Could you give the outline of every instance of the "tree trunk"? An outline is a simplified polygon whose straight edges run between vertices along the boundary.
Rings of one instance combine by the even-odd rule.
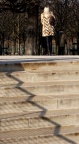
[[[36,41],[36,16],[33,14],[28,14],[28,22],[27,31],[26,42],[25,46],[26,44],[25,53],[27,55],[31,55],[35,54],[35,47],[36,43],[35,45]]]

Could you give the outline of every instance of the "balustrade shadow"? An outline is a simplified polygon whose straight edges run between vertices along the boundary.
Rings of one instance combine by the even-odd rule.
[[[43,119],[48,122],[55,126],[54,132],[54,136],[55,136],[65,141],[66,142],[70,143],[71,144],[77,144],[77,143],[70,139],[60,133],[61,127],[61,125],[47,117],[45,115],[47,111],[47,109],[33,101],[32,101],[35,96],[36,98],[36,95],[30,92],[25,89],[23,88],[25,87],[21,87],[24,82],[20,80],[19,79],[19,78],[14,77],[16,76],[11,75],[10,71],[9,73],[6,73],[6,75],[10,78],[18,82],[18,84],[16,86],[17,89],[23,92],[24,92],[24,94],[29,96],[26,100],[25,102],[27,102],[33,105],[34,106],[35,106],[40,109],[40,113],[39,116],[42,120]],[[22,116],[27,115],[27,113],[23,114],[24,115],[20,114],[22,115],[18,115],[15,117]],[[34,113],[33,111],[32,115]],[[16,116],[12,116],[14,117]]]

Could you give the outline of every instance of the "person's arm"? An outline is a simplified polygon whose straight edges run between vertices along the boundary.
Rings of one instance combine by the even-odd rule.
[[[49,21],[50,25],[54,26],[55,24],[55,19],[56,21],[55,16],[52,11],[51,13],[50,11],[50,17]]]
[[[55,20],[55,16],[53,12],[51,10],[50,14],[51,12],[51,16],[53,16]]]
[[[43,25],[43,12],[41,15],[41,22]]]

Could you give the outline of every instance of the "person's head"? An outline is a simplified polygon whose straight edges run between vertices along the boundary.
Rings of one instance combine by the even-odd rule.
[[[49,7],[47,6],[45,7],[44,8],[44,13],[49,13]]]

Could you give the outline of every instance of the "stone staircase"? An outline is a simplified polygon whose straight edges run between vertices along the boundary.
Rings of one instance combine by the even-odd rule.
[[[1,63],[0,66],[0,144],[79,144],[79,61],[68,61],[64,60],[66,61],[48,61],[32,62],[4,63],[6,64]]]

